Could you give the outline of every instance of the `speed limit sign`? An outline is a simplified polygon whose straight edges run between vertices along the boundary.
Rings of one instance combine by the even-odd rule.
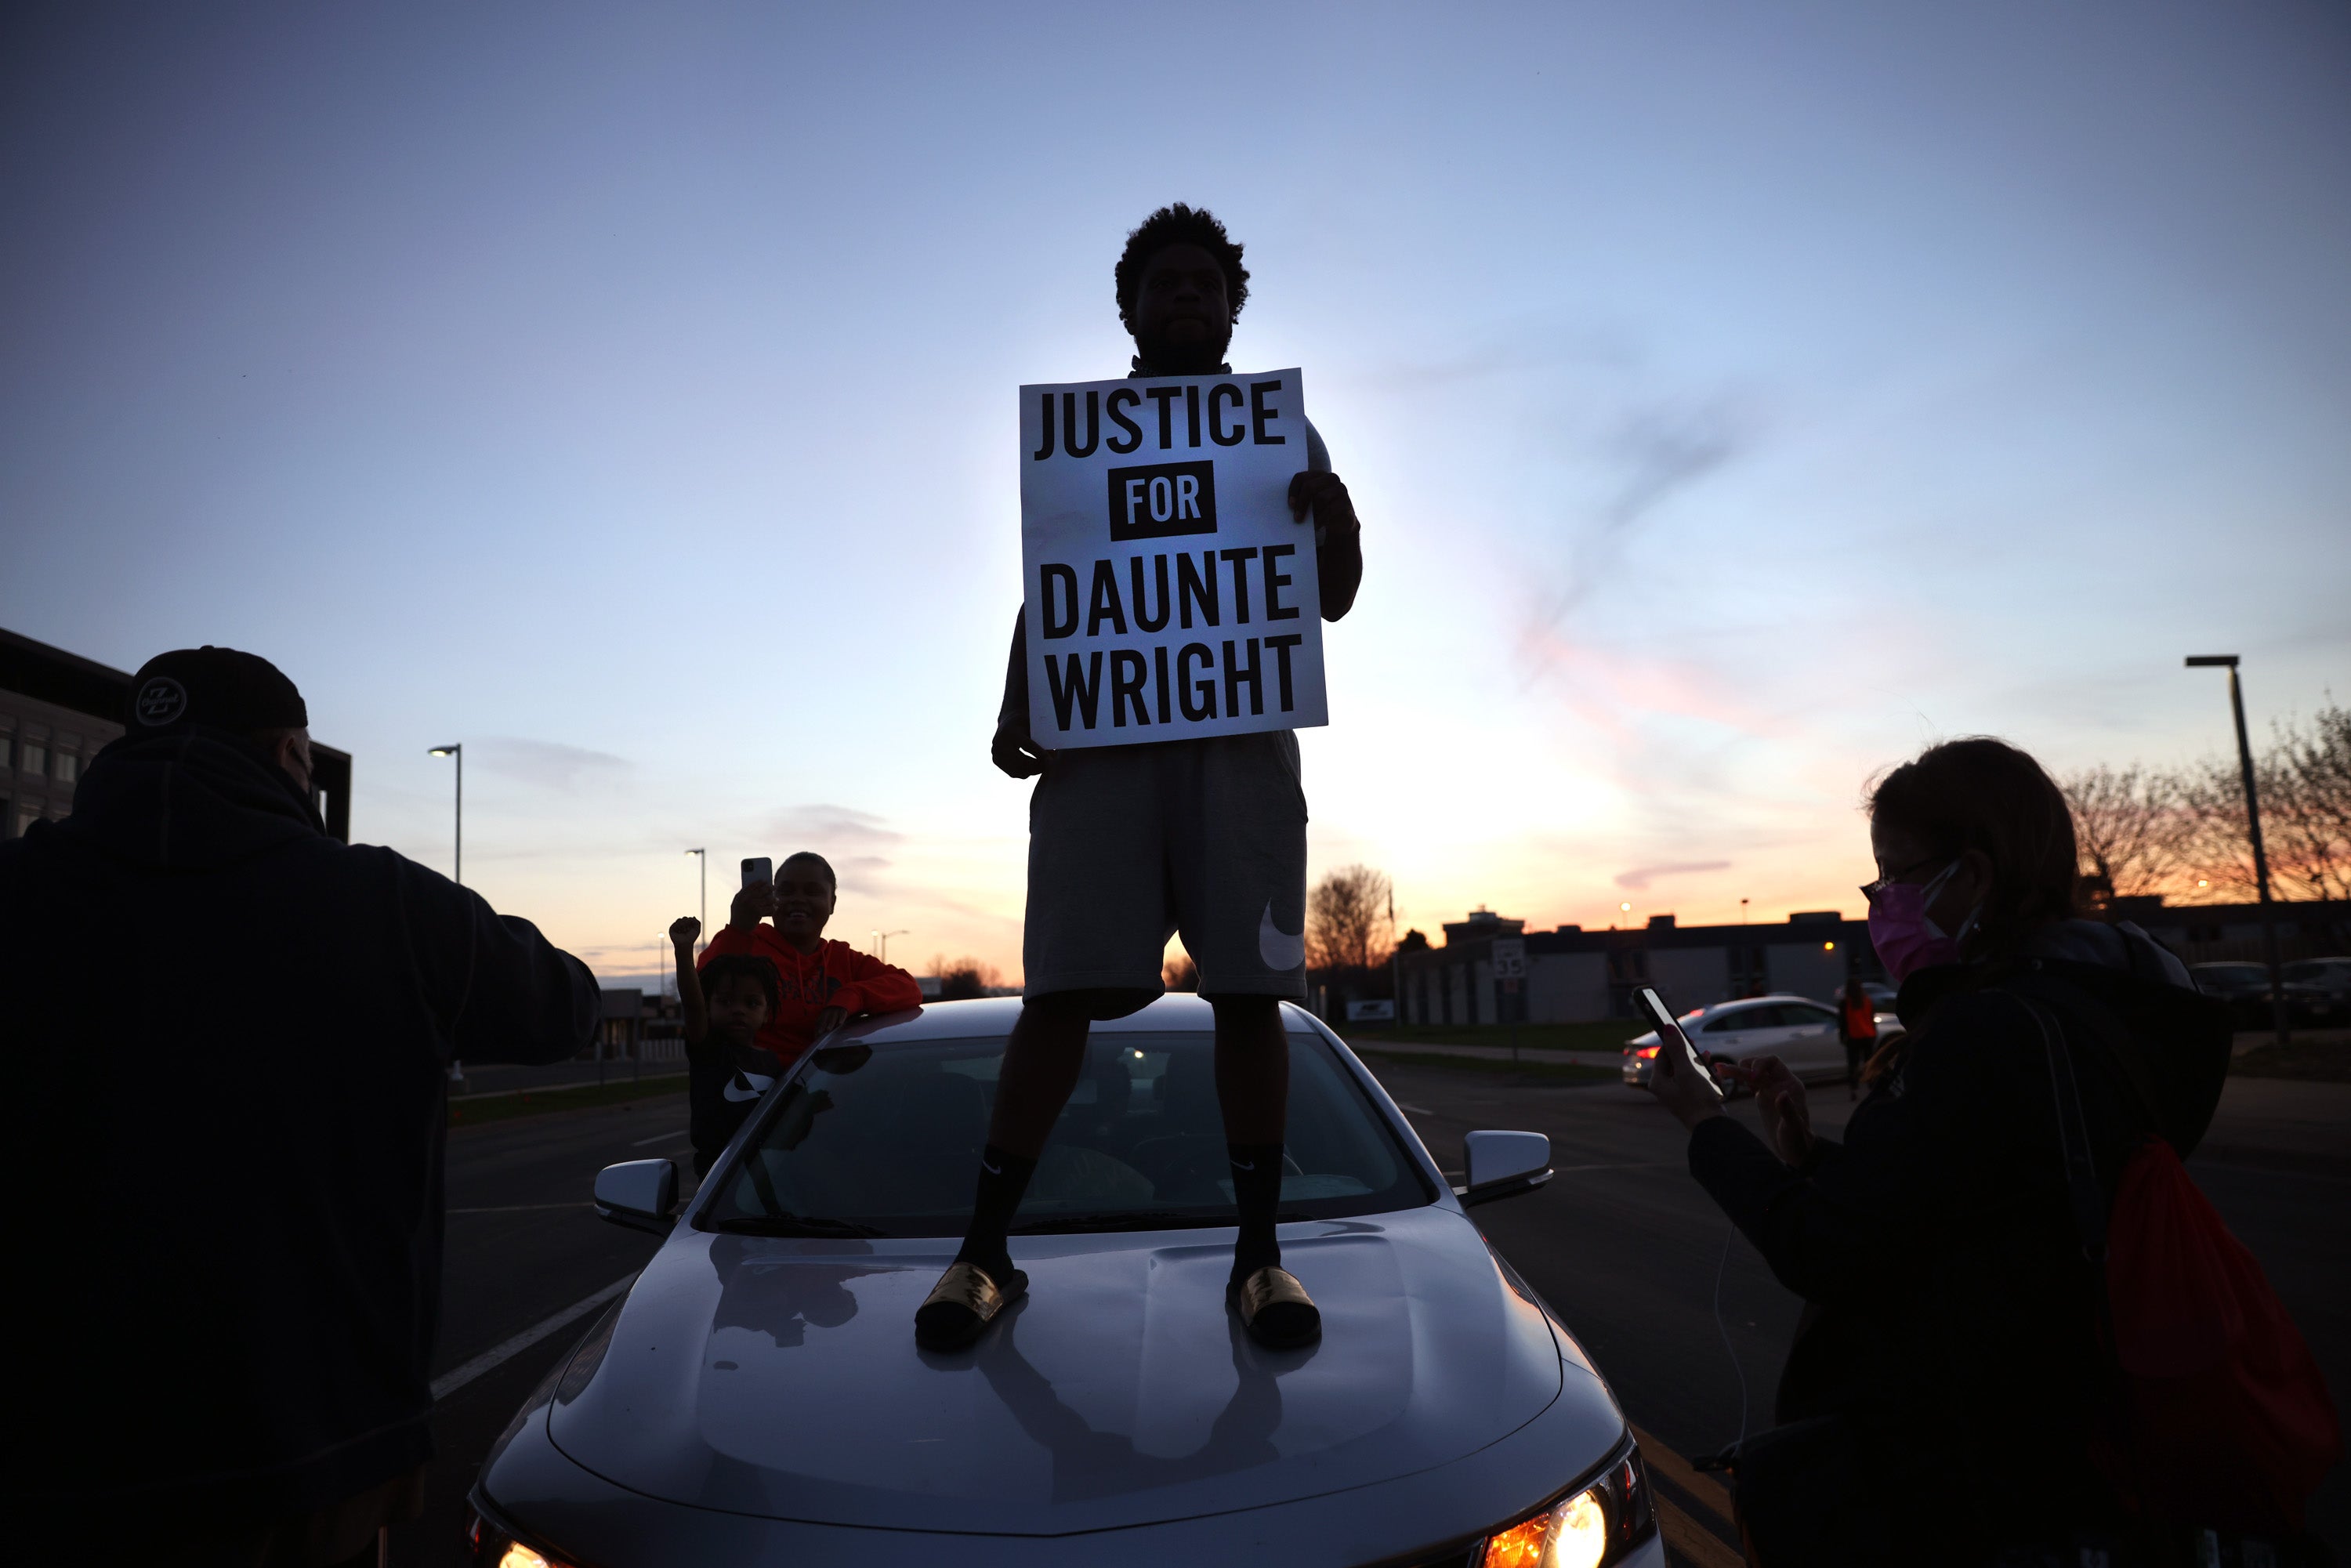
[[[1522,980],[1526,974],[1525,942],[1521,937],[1496,938],[1491,944],[1490,956],[1493,977],[1499,980]]]

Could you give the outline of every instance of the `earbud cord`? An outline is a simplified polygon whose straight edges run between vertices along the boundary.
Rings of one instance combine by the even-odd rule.
[[[1713,1307],[1716,1324],[1738,1381],[1740,1394],[1740,1412],[1738,1438],[1730,1452],[1735,1458],[1742,1448],[1748,1429],[1749,1411],[1749,1391],[1743,1370],[1728,1331],[1721,1306],[1722,1287],[1732,1246],[1740,1232],[1734,1223],[1729,1227],[1719,1262],[1713,1294]]]

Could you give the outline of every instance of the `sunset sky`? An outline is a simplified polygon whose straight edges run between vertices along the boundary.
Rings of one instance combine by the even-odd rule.
[[[972,953],[1018,978],[1028,793],[987,759],[1019,574],[1016,387],[1124,371],[1110,274],[1126,229],[1167,200],[1209,205],[1247,246],[1253,291],[1232,345],[1236,368],[1304,367],[1309,407],[1364,518],[1365,581],[1355,612],[1328,632],[1332,726],[1302,734],[1315,873],[1361,860],[1395,876],[1399,923],[1429,930],[1480,903],[1539,926],[1860,908],[1863,780],[1938,737],[1999,732],[2053,765],[2183,761],[2231,746],[2223,679],[2182,654],[2240,653],[2256,731],[2351,689],[2351,15],[2332,5],[1898,5],[639,6],[509,3],[486,6],[64,6],[0,21],[0,625],[128,670],[161,649],[211,641],[266,653],[303,687],[318,737],[356,755],[353,835],[449,867],[452,741],[466,746],[465,880],[620,980],[649,969],[709,847],[716,922],[743,855],[819,848],[844,875],[837,937],[895,928],[893,959]]]

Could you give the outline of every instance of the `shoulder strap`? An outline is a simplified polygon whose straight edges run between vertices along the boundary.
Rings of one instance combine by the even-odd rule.
[[[2103,1275],[2107,1242],[2107,1207],[2105,1195],[2097,1177],[2071,1053],[2062,1022],[2033,1000],[2010,992],[2032,1019],[2042,1037],[2048,1060],[2062,1153],[2066,1171],[2070,1204],[2085,1259]]]

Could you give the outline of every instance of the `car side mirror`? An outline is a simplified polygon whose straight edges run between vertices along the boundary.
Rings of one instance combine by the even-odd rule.
[[[1465,1186],[1454,1190],[1465,1207],[1531,1192],[1552,1179],[1550,1139],[1543,1134],[1521,1131],[1474,1131],[1466,1135],[1464,1145]]]
[[[678,1184],[677,1167],[673,1161],[650,1159],[627,1162],[604,1167],[596,1177],[593,1191],[597,1216],[613,1223],[665,1236],[674,1228]]]

